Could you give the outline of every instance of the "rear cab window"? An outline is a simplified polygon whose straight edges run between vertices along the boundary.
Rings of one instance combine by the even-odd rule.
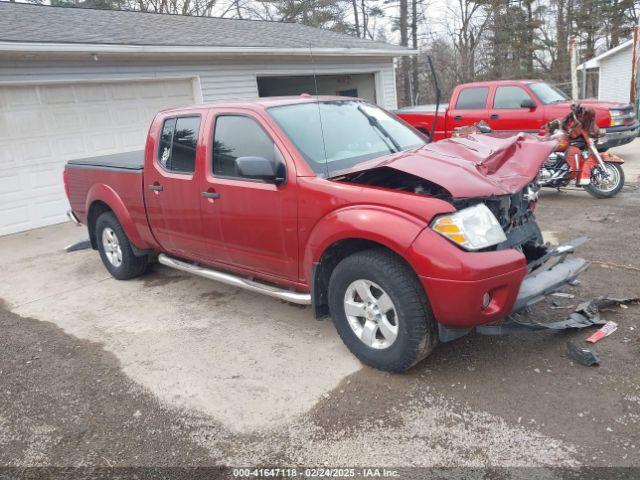
[[[158,156],[157,160],[161,167],[167,171],[182,174],[191,174],[195,172],[196,151],[201,119],[199,115],[169,118],[164,120],[159,142]]]
[[[455,107],[456,110],[478,110],[485,109],[489,91],[489,87],[468,87],[461,90],[458,96]]]

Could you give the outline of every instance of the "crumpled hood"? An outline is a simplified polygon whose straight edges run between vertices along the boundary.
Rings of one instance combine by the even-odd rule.
[[[382,161],[368,162],[357,165],[347,173],[358,172],[383,167],[388,167],[423,178],[441,186],[450,192],[454,198],[487,197],[485,196],[512,194],[522,189],[536,177],[541,165],[554,149],[557,142],[528,134],[521,133],[507,138],[501,138],[490,135],[476,134],[439,141],[417,149],[385,157]]]

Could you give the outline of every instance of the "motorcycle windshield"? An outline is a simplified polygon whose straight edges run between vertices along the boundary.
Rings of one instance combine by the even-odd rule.
[[[305,102],[273,107],[268,109],[270,115],[293,143],[315,173],[321,176],[331,177],[342,171],[351,169],[359,164],[392,154],[420,147],[426,144],[425,139],[393,116],[381,109],[362,100],[354,99],[339,99],[316,97]]]

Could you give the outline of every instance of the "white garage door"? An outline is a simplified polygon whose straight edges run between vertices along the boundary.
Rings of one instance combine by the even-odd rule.
[[[85,83],[0,87],[0,235],[12,233],[65,221],[68,207],[62,182],[63,167],[68,159],[143,149],[149,124],[157,111],[164,108],[194,103],[192,80],[175,80],[99,83]]]

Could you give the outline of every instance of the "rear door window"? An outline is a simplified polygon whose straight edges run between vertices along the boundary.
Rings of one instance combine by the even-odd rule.
[[[162,129],[159,146],[158,161],[163,168],[170,172],[183,173],[193,173],[195,169],[196,150],[200,123],[200,116],[191,116],[166,119]]]
[[[489,87],[471,87],[462,89],[458,97],[455,108],[458,110],[476,110],[485,109],[489,90]]]

